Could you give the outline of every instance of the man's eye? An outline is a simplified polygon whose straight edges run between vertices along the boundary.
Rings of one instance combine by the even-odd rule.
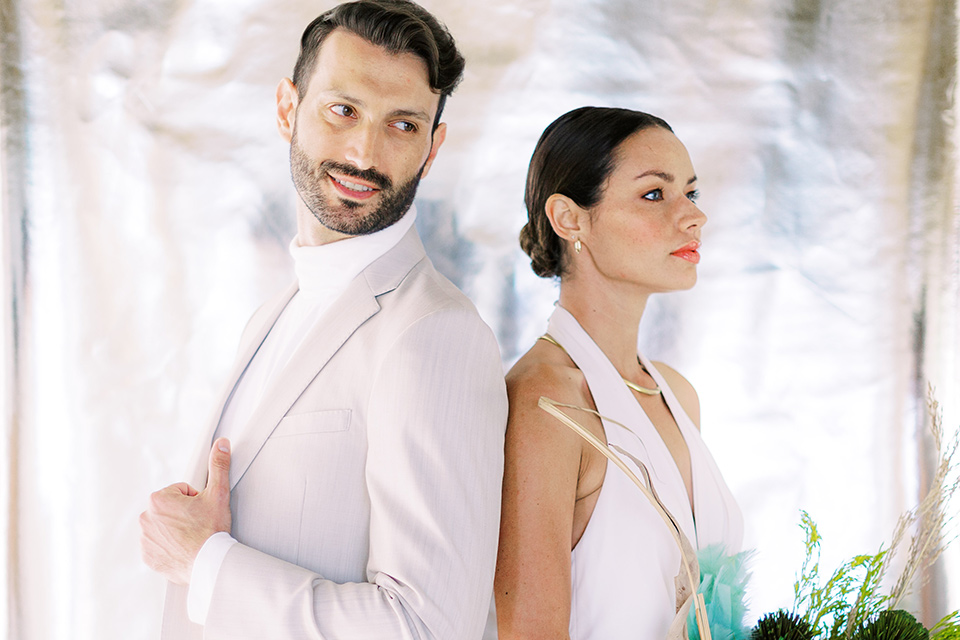
[[[355,116],[355,112],[353,108],[347,105],[338,104],[333,106],[329,109],[338,116],[351,118]]]
[[[663,199],[663,195],[662,190],[658,188],[646,193],[642,197],[645,199],[652,201],[659,201]]]
[[[686,196],[691,202],[696,203],[700,196],[700,190],[694,190],[687,193]]]
[[[417,130],[417,126],[412,123],[405,121],[398,121],[393,124],[394,127],[402,131],[407,132],[413,132]]]

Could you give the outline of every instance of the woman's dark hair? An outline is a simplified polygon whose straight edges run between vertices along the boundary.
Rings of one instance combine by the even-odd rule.
[[[305,95],[315,66],[318,52],[325,38],[337,28],[345,29],[394,54],[411,53],[421,58],[426,64],[431,89],[440,96],[434,127],[438,125],[446,100],[461,80],[465,62],[448,30],[431,14],[419,5],[408,0],[359,0],[338,5],[320,15],[307,26],[302,36],[300,52],[294,68],[292,81],[301,96]]]
[[[590,209],[600,201],[606,181],[615,165],[617,151],[620,144],[634,133],[653,127],[659,127],[673,132],[668,123],[660,118],[646,113],[620,108],[582,107],[562,115],[547,127],[538,142],[531,159],[527,176],[524,199],[528,214],[528,221],[519,234],[521,247],[531,257],[531,266],[538,277],[562,277],[566,270],[563,240],[553,231],[545,210],[547,199],[554,194],[563,194],[584,209]]]

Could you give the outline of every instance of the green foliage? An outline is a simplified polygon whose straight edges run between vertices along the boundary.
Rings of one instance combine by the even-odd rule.
[[[931,387],[928,393],[928,409],[937,462],[928,490],[918,505],[900,518],[888,551],[882,548],[876,554],[855,556],[823,580],[820,565],[820,547],[822,538],[815,523],[807,512],[801,512],[801,527],[805,533],[805,559],[794,586],[794,614],[782,611],[763,617],[754,630],[751,640],[905,640],[960,640],[960,610],[948,615],[929,632],[910,614],[897,608],[915,584],[925,579],[924,570],[935,562],[949,541],[946,531],[954,513],[949,506],[954,494],[960,492],[960,465],[957,460],[960,449],[960,431],[949,442],[945,441],[940,410]],[[909,537],[909,545],[900,574],[890,593],[883,593],[880,586],[892,557],[901,558],[900,550]]]
[[[960,609],[948,615],[938,622],[931,630],[931,640],[960,640]]]
[[[852,630],[880,612],[886,599],[879,591],[886,552],[881,549],[877,554],[856,556],[836,569],[825,582],[821,585],[820,566],[820,545],[822,538],[815,523],[807,512],[801,511],[801,527],[805,533],[805,559],[794,587],[794,611],[802,612],[801,620],[826,640],[838,640],[850,637]]]
[[[801,617],[781,609],[774,613],[767,614],[758,621],[751,633],[750,640],[811,640],[814,636],[813,630]]]
[[[847,612],[844,637],[849,638],[855,629],[865,624],[869,618],[883,611],[889,598],[880,592],[881,582],[886,564],[887,551],[881,549],[875,556],[856,556],[849,564],[851,570],[859,569],[863,571],[863,577],[857,592],[857,599]]]

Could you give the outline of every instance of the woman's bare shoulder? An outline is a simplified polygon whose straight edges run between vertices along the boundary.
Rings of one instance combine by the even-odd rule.
[[[581,442],[573,432],[566,429],[554,418],[540,408],[538,403],[541,397],[546,397],[559,403],[595,409],[584,375],[573,363],[564,352],[554,345],[540,342],[535,345],[511,368],[506,377],[506,382],[509,400],[508,436],[549,440],[580,451]],[[592,416],[585,414],[584,424],[593,430],[600,428],[599,419],[594,426]]]
[[[660,362],[653,362],[653,364],[665,379],[682,407],[696,427],[700,430],[700,405],[698,396],[696,391],[692,384],[683,376],[678,372],[667,364]]]
[[[584,375],[558,347],[546,343],[538,342],[511,368],[506,377],[506,386],[512,402],[519,401],[525,404],[530,398],[538,400],[540,396],[546,396],[559,402],[574,404],[586,401],[592,404]]]

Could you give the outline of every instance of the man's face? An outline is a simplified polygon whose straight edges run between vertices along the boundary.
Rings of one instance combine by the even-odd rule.
[[[424,62],[412,53],[393,55],[354,34],[340,29],[331,33],[321,46],[313,73],[306,87],[301,87],[301,95],[285,80],[278,89],[278,112],[282,135],[289,131],[291,171],[298,194],[298,230],[301,244],[321,244],[353,235],[372,233],[396,223],[411,206],[420,177],[425,176],[446,133],[443,123],[432,136],[431,128],[440,97],[430,89]],[[284,97],[296,108],[292,112],[284,109]]]
[[[291,172],[299,197],[315,219],[326,228],[347,235],[363,235],[373,233],[390,226],[399,220],[412,204],[424,167],[403,184],[395,185],[388,176],[373,168],[362,170],[353,165],[330,160],[317,161],[310,157],[300,145],[295,127],[290,150]],[[371,186],[379,191],[379,200],[366,214],[362,210],[364,203],[354,195],[336,198],[331,202],[323,191],[326,180],[332,177],[335,189],[342,192],[361,192],[365,194]]]

